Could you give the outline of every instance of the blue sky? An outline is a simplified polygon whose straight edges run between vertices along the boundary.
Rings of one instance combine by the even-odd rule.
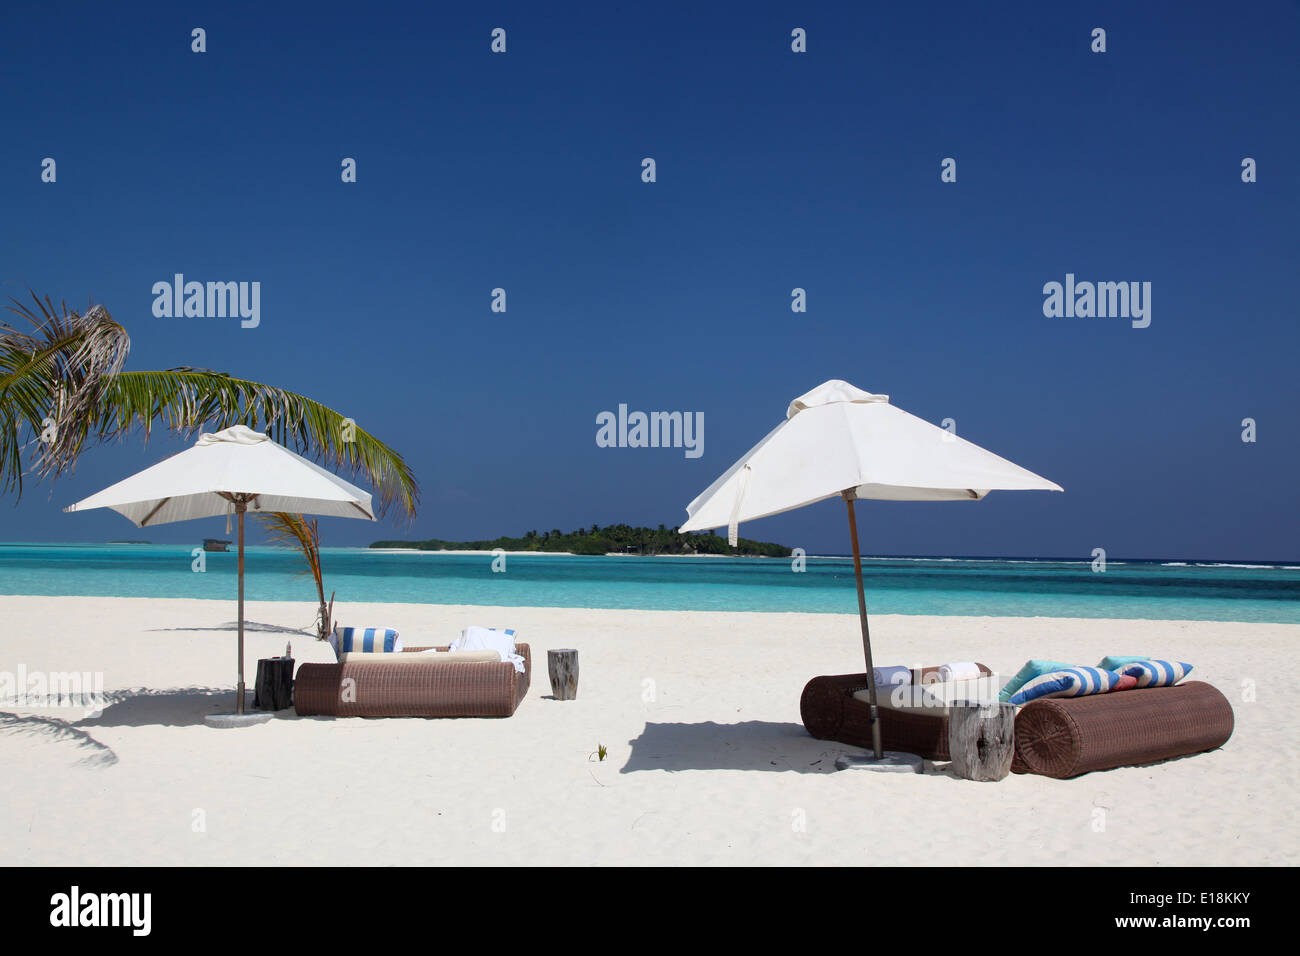
[[[935,423],[952,416],[960,434],[1062,484],[1067,493],[996,493],[981,503],[859,505],[867,553],[1162,556],[1293,560],[1300,556],[1296,255],[1300,6],[1264,1],[1242,16],[1215,4],[887,5],[728,4],[395,6],[318,4],[282,12],[267,4],[8,4],[0,40],[0,106],[8,134],[0,151],[0,293],[102,303],[132,334],[131,368],[209,367],[299,390],[349,415],[407,455],[424,489],[415,524],[323,521],[325,544],[363,544],[380,537],[480,538],[597,523],[680,524],[686,504],[781,418],[790,399],[829,378],[843,378]],[[138,531],[112,512],[64,515],[61,507],[183,447],[160,438],[88,451],[75,474],[3,505],[0,540],[193,540],[225,531],[221,519]],[[1152,325],[1142,330],[1119,318],[1045,318],[1042,286],[1071,272],[1080,280],[1152,282]],[[155,318],[151,286],[180,272],[197,281],[260,281],[261,325],[211,318]],[[597,448],[596,414],[618,407],[704,412],[705,450]],[[823,553],[848,550],[842,505],[834,501],[745,526],[741,533]],[[342,158],[357,159],[357,183],[340,182]],[[191,28],[207,30],[207,53],[191,53]],[[807,290],[807,313],[791,313],[792,288]],[[57,182],[40,182],[42,158],[57,160]],[[1258,182],[1241,182],[1242,158],[1257,160]],[[790,51],[793,28],[806,29],[808,53]],[[494,27],[506,29],[507,53],[489,51]],[[1090,52],[1092,28],[1107,30],[1105,54]],[[944,157],[957,160],[957,182],[939,181]],[[642,158],[656,159],[657,182],[641,182]],[[1240,441],[1244,417],[1257,420],[1257,442]],[[489,310],[496,287],[506,289],[507,312]]]

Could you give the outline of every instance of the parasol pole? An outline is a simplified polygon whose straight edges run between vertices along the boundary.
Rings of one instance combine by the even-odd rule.
[[[883,759],[883,752],[870,640],[855,509],[856,492],[853,487],[841,492],[846,504],[852,541],[852,549],[867,679],[869,683],[869,710],[871,725],[874,755],[877,760]]]
[[[238,551],[237,566],[238,588],[238,653],[237,714],[243,714],[245,702],[244,659],[244,565],[245,543],[245,515],[247,503],[240,497],[235,503],[238,528]]]

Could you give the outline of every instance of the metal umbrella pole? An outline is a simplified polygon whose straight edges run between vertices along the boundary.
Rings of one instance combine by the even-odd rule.
[[[236,504],[238,528],[238,554],[237,565],[238,587],[238,657],[237,714],[243,714],[245,702],[244,659],[244,569],[245,547],[245,524],[246,502],[240,499]]]
[[[853,488],[842,491],[846,504],[852,541],[852,546],[866,673],[869,683],[869,710],[871,725],[874,755],[877,760],[883,759],[883,752],[871,647],[870,640],[855,509],[856,493]]]
[[[256,497],[255,495],[224,492],[217,493],[231,502],[237,517],[237,576],[238,630],[237,690],[236,715],[242,715],[245,710],[244,648],[244,579],[245,557],[245,516],[248,502]]]

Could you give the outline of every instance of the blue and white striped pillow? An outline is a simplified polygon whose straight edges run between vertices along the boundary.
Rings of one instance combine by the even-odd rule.
[[[1093,667],[1071,667],[1041,675],[1027,682],[1007,702],[1016,705],[1022,705],[1036,699],[1058,697],[1078,697],[1108,692],[1119,682],[1119,674]]]
[[[1172,686],[1187,676],[1193,668],[1192,665],[1182,662],[1174,662],[1150,659],[1125,665],[1119,672],[1123,675],[1137,677],[1137,688]]]
[[[392,653],[401,652],[402,646],[399,633],[396,629],[381,627],[343,627],[335,626],[331,643],[337,654],[362,652],[367,653]]]

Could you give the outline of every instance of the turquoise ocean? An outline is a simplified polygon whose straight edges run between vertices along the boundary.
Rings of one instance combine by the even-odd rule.
[[[322,549],[326,592],[335,591],[339,602],[407,603],[779,612],[857,613],[851,558],[807,558],[805,571],[796,572],[790,559],[507,555],[505,573],[493,573],[491,556],[447,553],[392,554],[356,548]],[[1300,624],[1300,565],[1241,562],[1108,561],[1104,572],[1093,572],[1091,560],[872,558],[863,561],[869,612],[899,614],[1211,620]],[[0,594],[16,595],[192,598],[234,600],[236,553],[206,553],[204,572],[193,571],[192,545],[0,544]],[[315,602],[311,579],[298,573],[302,558],[283,550],[256,546],[246,551],[246,597],[250,600]]]

